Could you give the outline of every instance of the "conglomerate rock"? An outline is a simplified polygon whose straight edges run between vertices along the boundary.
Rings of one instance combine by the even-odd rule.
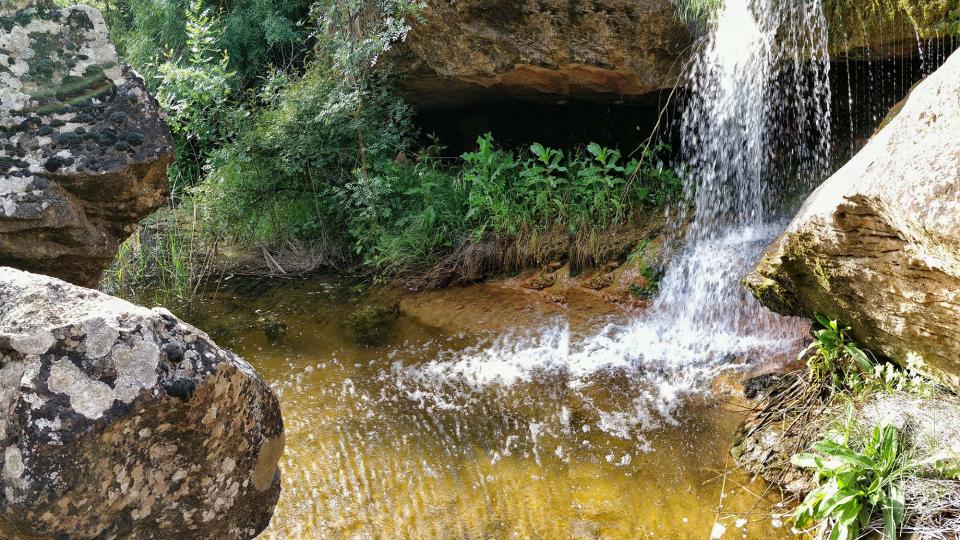
[[[118,59],[101,14],[93,8],[82,6],[60,9],[48,2],[3,1],[0,5],[0,264],[54,276],[85,286],[96,286],[102,272],[111,262],[120,243],[129,236],[138,222],[166,201],[168,190],[166,169],[173,157],[172,138],[153,98],[146,92],[142,78]]]
[[[775,311],[791,315],[824,314],[851,327],[851,336],[871,351],[902,363],[909,358],[922,359],[928,370],[954,389],[960,388],[960,136],[960,52],[954,53],[942,67],[914,88],[898,115],[876,134],[858,154],[811,195],[781,237],[767,251],[745,282],[760,300]]]
[[[0,538],[205,538],[244,539],[253,538],[268,525],[280,490],[278,463],[285,442],[278,400],[249,364],[229,351],[217,347],[204,333],[182,322],[162,308],[151,310],[56,279],[0,267],[0,453],[3,462],[0,478]]]

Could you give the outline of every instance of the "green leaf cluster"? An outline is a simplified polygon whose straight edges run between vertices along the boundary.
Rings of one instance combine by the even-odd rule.
[[[794,465],[814,470],[819,485],[805,499],[795,512],[797,528],[806,529],[821,523],[829,540],[855,540],[877,512],[882,515],[884,526],[884,538],[895,540],[905,517],[905,502],[900,480],[905,468],[896,427],[888,426],[874,428],[870,442],[859,452],[831,439],[821,440],[814,445],[815,453],[796,454],[791,460]]]
[[[812,351],[807,361],[810,377],[816,381],[826,381],[835,389],[840,390],[844,388],[855,391],[861,388],[868,377],[873,375],[876,362],[852,340],[846,335],[850,327],[841,327],[837,321],[820,314],[814,315],[821,328],[813,330],[814,342],[800,355],[803,356]]]
[[[498,148],[491,133],[478,137],[476,151],[463,154],[463,176],[468,195],[468,217],[475,225],[473,232],[478,236],[490,231],[500,234],[517,234],[522,229],[544,230],[554,224],[566,225],[572,233],[581,228],[600,229],[625,220],[634,210],[661,206],[682,196],[682,180],[675,170],[664,166],[659,157],[670,150],[664,143],[644,150],[639,157],[624,161],[620,151],[592,143],[579,151],[566,152],[535,143],[524,153]]]

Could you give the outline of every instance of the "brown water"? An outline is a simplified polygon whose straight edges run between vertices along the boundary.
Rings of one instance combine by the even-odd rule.
[[[597,312],[593,318],[580,313],[569,333],[556,318],[565,308],[538,304],[535,299],[511,293],[500,299],[489,289],[449,290],[446,303],[433,298],[404,298],[406,313],[429,308],[435,327],[401,313],[382,346],[359,347],[346,329],[345,318],[365,300],[346,284],[317,279],[305,281],[233,283],[216,294],[208,294],[185,318],[204,329],[220,344],[234,349],[253,364],[278,393],[283,409],[288,443],[282,460],[283,490],[273,521],[263,538],[580,539],[706,539],[723,530],[722,538],[791,539],[789,527],[768,516],[777,512],[776,498],[762,485],[733,472],[728,447],[742,414],[719,398],[692,396],[680,398],[666,416],[652,411],[643,374],[624,369],[599,370],[577,378],[574,385],[562,365],[543,360],[565,347],[565,340],[625,314]],[[265,320],[286,323],[287,333],[271,341],[263,330]],[[518,370],[526,361],[540,367]],[[508,326],[517,333],[504,338]]]

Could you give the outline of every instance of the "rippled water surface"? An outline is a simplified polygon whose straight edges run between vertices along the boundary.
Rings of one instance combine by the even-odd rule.
[[[428,304],[436,321],[494,318],[501,328],[488,331],[481,325],[458,332],[446,325],[438,330],[401,313],[384,343],[378,346],[358,346],[344,321],[359,305],[358,295],[344,284],[317,280],[227,284],[218,294],[208,294],[186,318],[208,331],[221,344],[235,349],[253,364],[279,394],[287,430],[287,448],[282,461],[283,493],[266,538],[423,538],[427,539],[706,538],[725,530],[721,538],[789,538],[788,528],[769,516],[777,499],[760,483],[726,471],[733,468],[728,448],[742,415],[728,397],[712,397],[705,391],[719,380],[739,380],[742,375],[722,367],[690,375],[632,362],[590,365],[590,352],[578,349],[579,338],[610,322],[610,314],[582,314],[573,319],[520,297],[496,298],[493,287],[445,291],[449,298],[467,300]],[[286,323],[286,334],[271,341],[264,329]]]

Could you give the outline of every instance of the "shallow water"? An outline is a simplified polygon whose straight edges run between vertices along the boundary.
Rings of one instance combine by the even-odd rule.
[[[758,481],[723,472],[733,468],[728,448],[742,414],[723,392],[717,398],[693,388],[709,388],[714,377],[735,381],[743,376],[723,366],[700,376],[708,380],[695,387],[683,382],[670,389],[669,373],[655,373],[638,364],[584,366],[590,356],[568,342],[618,318],[616,313],[579,314],[573,330],[564,323],[563,308],[539,306],[532,297],[523,317],[516,315],[519,300],[500,301],[491,289],[462,289],[466,303],[411,300],[429,305],[436,320],[469,320],[471,310],[496,318],[495,305],[507,306],[500,318],[518,320],[513,334],[471,327],[457,333],[451,323],[438,330],[401,313],[386,343],[372,348],[356,345],[343,321],[361,302],[347,284],[315,279],[306,281],[228,283],[219,293],[206,295],[185,317],[251,362],[278,393],[284,413],[288,446],[282,460],[283,490],[273,521],[263,538],[423,538],[427,539],[520,538],[622,538],[705,539],[725,528],[722,538],[791,538],[788,527],[769,517],[778,499]],[[264,319],[287,323],[287,334],[271,342],[264,331]],[[491,299],[480,307],[477,290]],[[456,300],[456,288],[442,293]]]

